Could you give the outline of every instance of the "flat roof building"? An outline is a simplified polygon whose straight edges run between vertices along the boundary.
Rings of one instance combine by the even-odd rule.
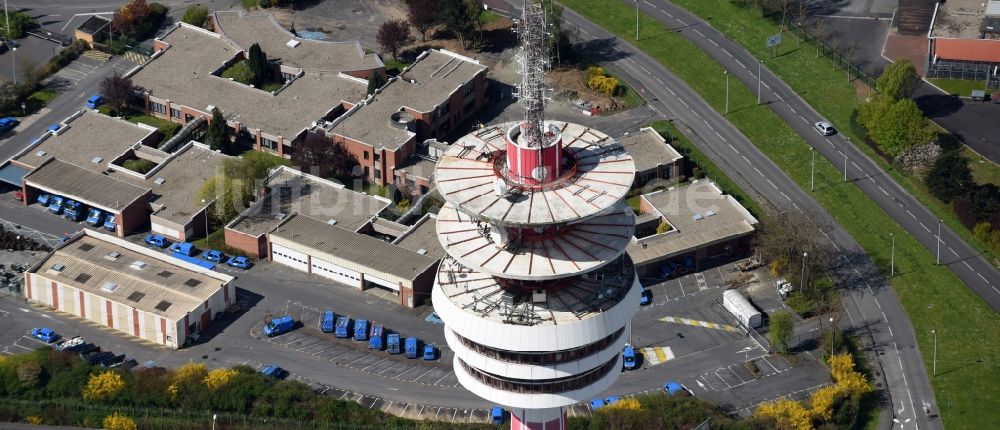
[[[660,220],[669,224],[668,229],[663,233],[642,237],[629,246],[628,251],[640,273],[654,271],[658,263],[690,260],[696,269],[702,259],[718,255],[731,254],[747,246],[747,240],[755,231],[758,220],[731,196],[724,194],[712,181],[700,180],[688,185],[641,195],[640,208],[644,213],[657,215]]]
[[[365,235],[342,228],[336,225],[303,215],[288,216],[274,231],[268,234],[270,245],[270,259],[294,268],[331,279],[360,289],[379,287],[395,292],[398,296],[400,305],[410,307],[417,306],[430,295],[438,259]]]
[[[926,67],[926,77],[941,78],[950,78],[992,81],[990,88],[997,88],[1000,84],[1000,76],[996,69],[1000,64],[1000,1],[968,0],[950,0],[946,2],[935,2],[935,9],[928,34],[929,46]]]
[[[25,273],[25,296],[30,301],[53,308],[148,341],[174,349],[182,347],[191,335],[205,329],[218,314],[235,302],[235,285],[233,277],[198,266],[112,236],[84,229],[68,241],[60,245]]]
[[[408,230],[391,243],[418,253],[440,259],[445,257],[446,253],[438,238],[436,226],[436,221],[437,217],[433,214],[425,214]]]
[[[366,96],[367,81],[337,72],[302,72],[297,75],[284,75],[290,81],[280,89],[269,92],[220,77],[225,68],[245,58],[245,49],[219,34],[183,23],[179,24],[154,42],[156,54],[132,76],[134,83],[146,90],[145,108],[148,113],[173,121],[185,123],[198,116],[210,117],[211,107],[219,108],[226,117],[229,125],[252,136],[257,147],[283,156],[287,147],[316,121],[334,118]]]
[[[636,166],[636,176],[633,186],[642,187],[655,178],[670,182],[678,182],[683,171],[683,156],[666,141],[657,131],[650,127],[643,127],[638,132],[627,135],[618,139],[620,143],[632,157]]]
[[[286,166],[281,166],[271,172],[266,182],[265,195],[225,227],[226,244],[258,257],[267,255],[267,234],[276,228],[287,216],[299,213],[328,222],[334,222],[340,227],[354,232],[365,228],[380,211],[389,205],[390,201],[382,197],[363,194],[348,189],[342,184],[307,174]]]

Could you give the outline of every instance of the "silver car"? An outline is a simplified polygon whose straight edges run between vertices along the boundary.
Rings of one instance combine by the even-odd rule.
[[[838,131],[827,121],[823,120],[815,123],[814,128],[818,133],[824,136],[829,136],[834,134]]]

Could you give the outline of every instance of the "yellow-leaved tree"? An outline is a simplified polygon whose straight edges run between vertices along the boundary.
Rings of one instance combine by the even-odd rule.
[[[637,411],[642,409],[642,405],[637,399],[633,398],[624,398],[620,399],[612,404],[607,406],[607,408],[612,409],[616,409],[632,411]]]
[[[208,375],[206,364],[190,362],[182,366],[175,371],[170,384],[167,389],[172,398],[176,397],[183,387],[194,388],[193,385],[201,385]]]
[[[812,414],[807,410],[798,402],[788,399],[783,399],[762,404],[755,411],[756,416],[761,417],[774,418],[781,426],[793,428],[797,430],[811,430],[814,428],[812,422]]]
[[[213,390],[217,389],[227,384],[231,378],[237,375],[238,371],[231,369],[219,368],[208,372],[203,381],[206,387]]]
[[[841,387],[845,390],[850,393],[862,394],[870,392],[872,389],[869,382],[863,374],[854,370],[854,364],[853,357],[847,353],[830,356],[828,359],[833,379],[836,385]]]
[[[117,413],[105,417],[102,422],[102,427],[106,430],[137,430],[138,427],[135,421],[131,418],[125,415],[121,415]]]
[[[810,398],[811,410],[814,417],[823,420],[828,420],[832,418],[833,407],[844,391],[843,387],[836,385],[824,387],[814,392]]]
[[[125,382],[121,375],[113,371],[106,371],[101,373],[93,374],[89,377],[88,381],[82,392],[82,396],[84,400],[106,400],[120,393],[125,387]]]

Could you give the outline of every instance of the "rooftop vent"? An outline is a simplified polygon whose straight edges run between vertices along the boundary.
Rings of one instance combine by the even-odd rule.
[[[428,251],[425,249],[421,248],[416,251],[417,253],[422,255],[426,255]]]
[[[84,244],[79,245],[78,249],[84,252],[86,252],[92,250],[94,247],[94,245],[88,243],[84,243]]]
[[[40,150],[36,152],[36,156],[41,157],[43,157],[47,155],[47,152],[43,150]]]
[[[287,42],[286,41],[286,46],[290,47],[291,48],[295,48],[301,44],[301,42],[297,40],[293,39],[292,39]]]
[[[103,160],[103,158],[99,156],[94,156],[96,157],[92,158],[91,162],[95,164],[100,164]]]
[[[276,214],[275,217],[278,221],[280,221],[284,220],[287,216],[287,214],[279,212],[279,213]]]
[[[74,281],[81,284],[85,284],[91,277],[91,275],[84,273],[80,273],[82,274],[77,275]]]
[[[145,295],[144,293],[136,291],[131,294],[126,298],[129,300],[135,302],[139,302]]]
[[[115,261],[122,256],[121,255],[121,254],[117,252],[109,252],[104,258],[109,260],[111,261]]]
[[[693,220],[696,221],[700,220],[704,218],[701,213],[695,213],[692,217]]]
[[[158,311],[165,312],[172,304],[173,303],[164,300],[164,301],[159,302],[155,307],[155,309],[160,310]]]
[[[337,224],[337,220],[335,219],[331,219],[327,221],[327,224],[331,225],[335,225]]]
[[[102,290],[110,293],[115,291],[118,287],[118,285],[112,282],[106,282],[101,288]]]
[[[545,303],[547,300],[547,292],[543,289],[537,289],[533,291],[532,298],[532,303]]]
[[[132,269],[137,270],[141,270],[148,266],[145,262],[136,260],[130,266]]]
[[[58,273],[62,272],[65,268],[65,265],[60,263],[55,263],[57,264],[53,264],[50,268],[50,270],[55,272]]]
[[[716,215],[716,212],[712,211],[713,210],[709,210],[705,212],[704,216],[706,217],[710,217]]]
[[[154,182],[156,185],[162,185],[165,181],[165,179],[161,177],[159,177],[155,179]]]

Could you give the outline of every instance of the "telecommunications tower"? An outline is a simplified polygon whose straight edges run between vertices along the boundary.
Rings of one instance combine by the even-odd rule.
[[[434,309],[445,324],[446,341],[454,353],[454,371],[463,387],[491,402],[510,407],[513,430],[561,430],[566,428],[565,406],[585,401],[611,386],[622,370],[621,352],[627,341],[632,316],[638,311],[641,289],[632,261],[625,251],[634,236],[635,213],[623,202],[635,176],[634,162],[618,142],[599,131],[577,124],[544,120],[545,71],[548,66],[544,10],[526,1],[518,30],[522,47],[515,61],[522,79],[518,91],[525,120],[486,127],[460,138],[440,159],[434,176],[439,191],[446,201],[436,220],[438,238],[448,254],[440,264],[432,296]]]

